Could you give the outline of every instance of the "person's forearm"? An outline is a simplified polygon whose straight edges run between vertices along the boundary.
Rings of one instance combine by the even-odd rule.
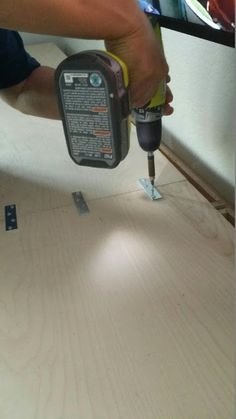
[[[141,26],[144,18],[143,13],[140,11],[136,0],[33,0],[1,0],[0,17],[0,27],[20,31],[57,35],[80,38],[103,39],[108,40],[117,39],[135,31]]]
[[[0,90],[0,97],[12,107],[23,113],[28,115],[53,119],[60,119],[57,103],[57,96],[55,90],[55,85],[54,76],[55,70],[52,68],[44,66],[40,66],[32,72],[30,76],[23,82],[9,88]]]

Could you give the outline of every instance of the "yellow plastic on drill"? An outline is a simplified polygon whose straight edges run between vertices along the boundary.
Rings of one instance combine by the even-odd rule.
[[[127,65],[118,57],[114,54],[110,52],[106,51],[106,54],[110,55],[113,58],[119,63],[122,69],[124,82],[125,86],[125,88],[128,88],[129,82],[129,77]],[[129,115],[128,120],[128,133],[130,137],[131,127],[132,119],[131,115]]]
[[[110,55],[113,58],[119,63],[122,69],[124,80],[125,87],[128,88],[129,82],[129,78],[127,65],[118,57],[114,54],[110,52],[106,51],[106,54]]]
[[[146,109],[148,109],[163,105],[165,104],[166,98],[166,81],[164,81],[160,83],[157,91],[155,95],[152,99],[151,102]],[[163,45],[162,40],[161,32],[159,24],[157,24],[154,29],[154,31],[158,39],[160,40],[161,44],[162,45]]]

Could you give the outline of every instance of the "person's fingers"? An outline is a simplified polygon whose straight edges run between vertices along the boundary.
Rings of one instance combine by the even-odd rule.
[[[130,87],[131,97],[133,105],[133,107],[143,107],[149,102],[150,102],[155,95],[161,81],[162,80],[166,79],[166,73],[169,71],[168,66],[165,61],[163,61],[161,66],[161,63],[158,68],[159,75],[159,79],[154,85],[153,82],[154,77],[152,76],[151,76],[139,84],[137,89],[137,85],[133,83]],[[156,78],[157,80],[157,75]]]
[[[169,115],[173,114],[174,110],[174,109],[171,105],[167,104],[164,106],[163,114],[166,116],[170,116]]]
[[[130,85],[129,86],[132,107],[136,108],[144,107],[155,95],[161,82],[167,79],[169,68],[160,42],[156,37],[152,27],[145,15],[143,21],[143,26],[138,26],[136,30],[128,35],[116,40],[110,40],[106,41],[106,46],[107,50],[114,54],[127,64]],[[140,59],[139,51],[142,51],[142,58]]]
[[[166,88],[166,103],[171,103],[173,100],[173,95],[171,90],[168,85]]]
[[[164,108],[163,113],[165,116],[169,116],[169,115],[173,114],[174,110],[174,109],[170,104],[173,100],[173,95],[169,87],[170,86],[167,86],[166,91],[166,100]]]

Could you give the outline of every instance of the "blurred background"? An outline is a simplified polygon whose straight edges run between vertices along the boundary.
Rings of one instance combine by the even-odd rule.
[[[154,3],[157,3],[162,15],[170,17],[184,20],[190,22],[202,25],[208,25],[214,27],[223,30],[234,31],[235,13],[235,0],[165,0],[159,0]]]

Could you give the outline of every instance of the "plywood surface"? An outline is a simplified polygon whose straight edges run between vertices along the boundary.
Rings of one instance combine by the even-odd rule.
[[[145,175],[146,163],[135,144],[126,162],[108,175],[101,170],[92,175],[91,169],[80,170],[68,158],[60,127],[55,122],[43,121],[36,118],[25,119],[15,114],[15,129],[9,124],[1,123],[0,142],[0,204],[2,208],[8,201],[17,204],[19,229],[11,232],[4,231],[4,218],[0,215],[0,419],[230,419],[234,417],[234,377],[233,370],[234,348],[234,333],[233,228],[162,156],[158,156],[158,181],[163,200],[150,202],[136,185],[136,179]],[[71,198],[71,192],[82,188],[91,212],[85,216],[79,216]],[[12,111],[0,104],[5,116],[11,120]],[[54,145],[57,140],[59,145],[56,152]]]
[[[2,234],[0,244],[1,287],[0,310],[0,327],[1,331],[0,362],[1,378],[0,406],[1,417],[5,419],[52,419],[109,418],[135,419],[152,418],[159,419],[231,418],[233,414],[233,286],[232,263],[229,252],[232,237],[228,232],[228,254],[220,254],[217,242],[224,233],[220,217],[216,225],[215,237],[211,236],[211,227],[203,234],[167,197],[155,204],[145,199],[141,191],[126,195],[96,200],[89,202],[91,214],[80,218],[74,206],[35,213],[21,217],[19,231]]]

